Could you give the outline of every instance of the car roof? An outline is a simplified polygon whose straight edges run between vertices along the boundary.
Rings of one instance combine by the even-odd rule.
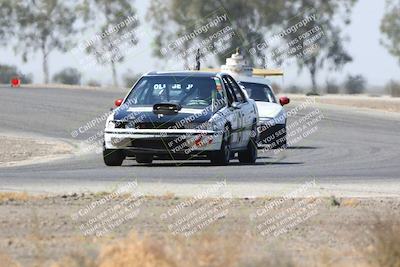
[[[255,83],[266,85],[272,86],[271,85],[271,81],[268,79],[260,77],[256,77],[242,76],[234,76],[234,77],[238,82]]]
[[[154,71],[146,74],[143,76],[184,76],[203,77],[213,77],[223,74],[220,72],[212,72],[192,71],[161,71],[163,72],[158,71]]]

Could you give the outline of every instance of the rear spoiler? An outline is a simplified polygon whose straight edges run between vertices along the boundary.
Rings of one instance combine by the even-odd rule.
[[[258,76],[264,76],[262,77],[271,76],[284,76],[284,72],[282,70],[276,69],[261,69],[253,68],[253,75]]]
[[[271,76],[284,76],[284,72],[282,70],[276,69],[263,69],[253,68],[253,75],[256,76],[260,76],[264,77]],[[219,68],[203,68],[205,69],[201,69],[201,71],[212,72],[221,72],[221,69]]]

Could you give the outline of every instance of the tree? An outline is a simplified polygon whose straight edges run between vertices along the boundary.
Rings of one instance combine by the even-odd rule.
[[[118,79],[116,64],[124,61],[128,50],[135,46],[138,42],[135,30],[139,25],[139,21],[136,15],[136,10],[133,5],[133,1],[125,0],[85,0],[83,4],[78,9],[82,12],[85,23],[103,21],[100,23],[95,23],[95,29],[97,33],[91,40],[87,40],[85,47],[85,52],[94,57],[99,64],[104,65],[109,64],[111,67],[114,86],[118,86]]]
[[[275,1],[253,0],[246,1],[234,0],[203,1],[198,0],[154,0],[147,15],[153,22],[153,26],[156,32],[155,47],[155,54],[160,57],[165,58],[167,53],[160,53],[164,50],[174,54],[180,54],[191,46],[195,46],[205,40],[226,25],[230,25],[238,38],[233,38],[226,41],[228,48],[226,53],[218,53],[216,57],[219,63],[223,63],[226,57],[238,47],[242,47],[245,55],[250,64],[255,63],[264,66],[270,66],[267,55],[271,54],[276,48],[280,49],[311,29],[318,25],[322,28],[325,36],[317,40],[318,48],[306,57],[297,56],[297,64],[301,70],[305,67],[309,70],[313,86],[313,91],[316,91],[316,79],[319,68],[329,62],[330,67],[337,70],[352,59],[345,50],[343,44],[345,39],[341,34],[341,26],[334,24],[337,13],[344,13],[342,20],[345,24],[349,24],[349,15],[355,0],[315,0],[299,0],[289,1],[279,0]],[[191,33],[214,18],[216,13],[228,15],[229,19],[225,24],[218,28],[212,28],[205,34],[198,34],[195,39],[189,39],[173,51],[166,49],[173,42]],[[317,18],[297,31],[282,36],[278,47],[273,47],[267,40],[275,34],[279,34],[290,28],[304,18],[314,14],[318,14]],[[303,54],[306,49],[300,49],[299,54]],[[285,59],[278,59],[276,63],[281,63]],[[213,45],[211,50],[217,50],[217,46]],[[184,60],[193,55],[189,53]],[[275,56],[271,57],[276,60]]]
[[[81,83],[81,79],[82,75],[81,74],[77,69],[73,68],[66,68],[61,71],[57,73],[53,76],[53,81],[56,82],[63,84],[78,85]]]
[[[45,84],[49,82],[49,67],[48,63],[50,53],[56,50],[65,51],[72,46],[72,35],[76,32],[75,25],[76,17],[73,6],[69,5],[64,1],[54,0],[20,0],[14,2],[14,10],[16,13],[15,30],[18,40],[15,46],[15,51],[21,51],[23,60],[27,61],[28,54],[37,52],[39,50],[42,54],[42,66]]]
[[[364,92],[366,87],[367,82],[365,78],[361,75],[357,75],[353,76],[352,75],[348,75],[345,82],[344,81],[344,86],[348,94],[360,94]]]
[[[13,1],[11,0],[0,0],[0,45],[4,45],[8,44],[9,38],[6,41],[6,37],[10,37],[13,33],[13,29],[12,24],[15,18],[15,13],[13,7]]]
[[[141,75],[133,73],[132,70],[128,69],[126,73],[124,73],[123,78],[124,86],[127,88],[132,88],[133,85],[140,79]]]
[[[386,0],[386,9],[385,14],[381,22],[381,31],[384,36],[382,43],[388,50],[393,56],[397,57],[400,64],[400,4],[400,0]]]
[[[156,34],[154,45],[154,54],[160,58],[165,58],[172,57],[179,60],[184,63],[185,67],[189,66],[189,58],[194,61],[195,52],[199,49],[201,49],[203,56],[213,55],[212,51],[220,51],[215,56],[219,63],[223,63],[227,57],[235,51],[237,47],[248,47],[250,44],[260,42],[263,38],[264,33],[268,31],[267,26],[271,28],[273,24],[279,22],[281,17],[278,11],[283,9],[285,1],[271,1],[253,0],[249,1],[235,0],[201,1],[203,0],[154,0],[151,3],[147,16],[152,23]],[[242,50],[250,63],[253,63],[258,58],[262,57],[264,51],[257,50],[254,54],[250,54],[246,48]],[[228,34],[216,38],[209,42],[212,37],[228,26],[232,28],[229,34],[233,34],[233,38],[226,38]],[[226,16],[226,19],[219,21],[218,25],[214,27],[210,27],[205,31],[200,30],[213,22],[216,18]],[[224,49],[220,49],[221,45],[225,45]],[[190,35],[196,35],[191,39]]]
[[[305,68],[309,71],[312,84],[312,94],[317,94],[317,79],[318,71],[326,65],[328,65],[330,70],[339,70],[346,64],[352,61],[352,58],[343,46],[346,38],[342,36],[341,31],[342,26],[349,24],[351,10],[356,0],[328,0],[317,0],[313,1],[309,0],[298,0],[296,3],[286,8],[286,17],[294,19],[287,20],[283,23],[286,34],[284,36],[285,41],[294,52],[293,56],[296,60],[299,70]],[[342,17],[337,17],[339,13]]]

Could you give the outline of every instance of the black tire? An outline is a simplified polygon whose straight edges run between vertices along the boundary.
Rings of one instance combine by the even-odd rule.
[[[249,143],[248,141],[247,149],[244,151],[242,151],[238,152],[238,158],[240,163],[250,164],[254,164],[256,162],[257,158],[257,146],[256,142],[254,138],[250,138]]]
[[[121,150],[109,149],[103,149],[103,158],[105,165],[110,166],[121,166],[123,161],[125,158],[125,156]]]
[[[226,131],[224,132],[221,145],[221,149],[218,151],[213,152],[210,156],[210,160],[213,165],[225,166],[228,165],[231,157],[230,141],[231,139],[230,132],[230,128],[226,126]]]
[[[278,144],[273,147],[273,149],[286,149],[287,147],[287,143],[286,134],[285,132],[284,136],[280,137],[283,138],[283,143],[282,141]]]
[[[149,154],[151,155],[145,154],[136,154],[136,159],[137,163],[150,164],[152,163],[153,159],[153,155]]]

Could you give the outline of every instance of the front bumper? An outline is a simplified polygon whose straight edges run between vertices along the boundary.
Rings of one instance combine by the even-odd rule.
[[[257,128],[258,134],[258,142],[257,142],[259,146],[268,145],[272,144],[273,143],[277,140],[281,138],[286,136],[286,124],[280,124],[270,125],[262,123],[259,123]]]
[[[105,129],[105,149],[119,149],[128,150],[134,153],[159,154],[184,154],[188,155],[196,153],[215,151],[220,149],[222,141],[222,136],[220,132],[212,131],[189,129]]]

